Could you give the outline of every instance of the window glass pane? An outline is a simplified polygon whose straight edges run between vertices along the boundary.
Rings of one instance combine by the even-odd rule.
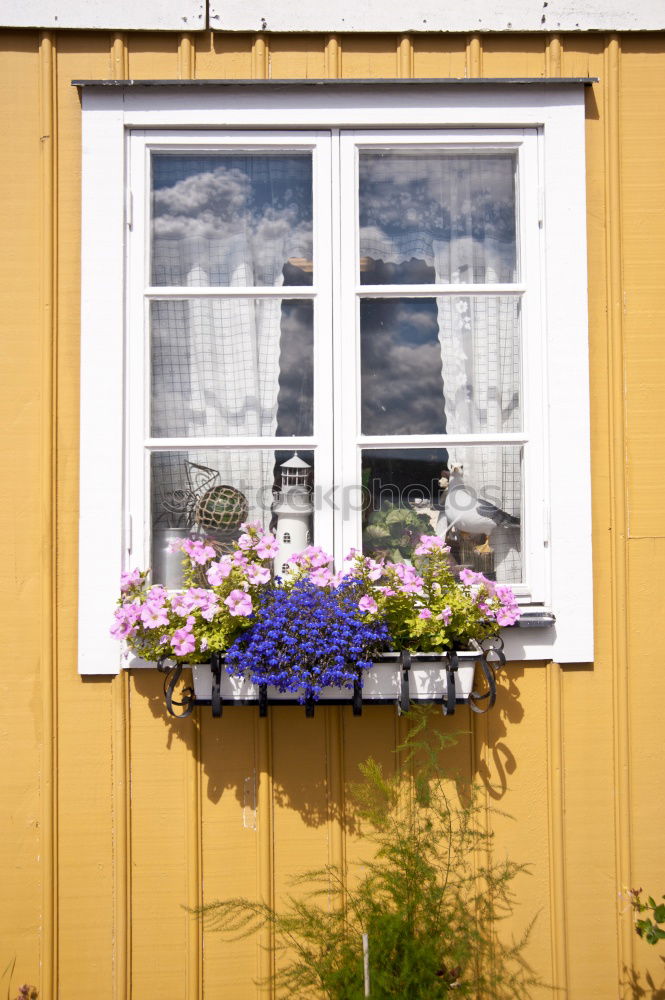
[[[309,300],[225,298],[221,299],[198,298],[186,300],[164,300],[151,302],[151,377],[152,399],[151,428],[153,437],[312,435],[313,431],[313,303]]]
[[[173,541],[191,536],[206,538],[220,554],[230,552],[240,533],[240,524],[246,521],[259,521],[265,528],[275,532],[281,549],[274,562],[276,573],[292,552],[300,551],[313,541],[313,511],[314,457],[311,451],[298,452],[295,474],[292,467],[283,468],[283,463],[294,459],[294,451],[268,449],[254,450],[197,449],[190,451],[153,452],[151,456],[152,579],[174,589],[182,586],[181,558],[178,552],[172,553],[170,547]]]
[[[360,279],[361,283],[400,283],[400,266],[409,265],[422,273],[414,279],[421,283],[503,283],[516,281],[517,275],[515,153],[497,151],[457,152],[427,149],[411,150],[386,149],[361,151],[359,158],[359,239]]]
[[[520,387],[520,304],[518,296],[440,296],[436,298],[364,298],[360,302],[362,431],[363,435],[495,433],[516,431],[521,428]]]
[[[439,534],[450,546],[453,563],[484,573],[489,578],[508,583],[522,583],[522,500],[521,447],[475,445],[447,449],[369,450],[362,451],[362,479],[365,499],[363,509],[363,551],[375,558],[410,559],[421,534]]]
[[[165,153],[152,154],[152,281],[153,285],[198,286],[304,285],[312,283],[312,166],[310,153],[272,152]]]

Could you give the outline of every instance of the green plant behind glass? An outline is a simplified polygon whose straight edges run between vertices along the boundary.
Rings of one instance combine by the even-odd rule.
[[[199,911],[208,928],[222,932],[228,940],[238,940],[270,925],[275,941],[277,971],[274,981],[278,997],[327,998],[334,1000],[359,1000],[364,997],[362,933],[369,934],[370,997],[427,1000],[445,996],[506,1000],[530,997],[529,987],[540,984],[522,957],[531,926],[519,940],[506,944],[497,933],[497,923],[511,914],[514,902],[513,882],[526,868],[507,859],[492,859],[492,836],[483,828],[484,809],[472,790],[464,805],[451,801],[442,772],[443,755],[456,740],[427,724],[426,714],[420,712],[404,745],[405,767],[399,775],[387,777],[371,756],[360,768],[364,779],[354,788],[356,819],[361,821],[375,850],[345,892],[340,871],[332,866],[301,874],[294,882],[303,894],[289,897],[280,911],[248,899],[231,899],[211,904]]]

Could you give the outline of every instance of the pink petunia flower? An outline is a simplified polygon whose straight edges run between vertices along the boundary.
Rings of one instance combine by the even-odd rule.
[[[414,555],[427,555],[436,550],[440,550],[445,553],[450,552],[450,547],[446,545],[444,541],[441,537],[434,535],[421,535],[419,544],[414,551]]]
[[[233,589],[224,602],[229,608],[229,613],[233,616],[238,616],[247,617],[252,614],[253,606],[250,595],[243,590]]]
[[[168,625],[168,615],[165,606],[151,602],[148,602],[144,607],[141,613],[141,622],[148,628],[159,628],[157,627]]]
[[[231,573],[233,565],[230,558],[225,557],[215,563],[212,563],[206,572],[207,579],[211,586],[219,586]]]
[[[262,523],[258,520],[254,521],[241,523],[240,528],[243,532],[251,534],[252,533],[256,533],[260,536],[265,533]]]
[[[377,611],[378,606],[375,600],[369,595],[364,595],[360,600],[358,605],[359,609],[363,612],[373,613]]]
[[[309,576],[310,582],[319,587],[324,587],[330,585],[333,579],[333,573],[326,567],[318,567],[320,568],[313,569]]]
[[[195,651],[196,647],[196,641],[191,630],[191,625],[186,625],[174,632],[171,642],[172,648],[176,656],[184,656]]]
[[[432,618],[432,612],[429,608],[424,608],[418,613],[418,618],[424,620]]]
[[[124,593],[134,586],[139,584],[141,580],[141,571],[136,567],[133,571],[125,572],[121,573],[121,581],[120,588],[122,593]]]
[[[270,580],[270,570],[266,567],[260,566],[254,563],[250,563],[245,570],[247,579],[251,585],[267,584]]]
[[[442,620],[444,625],[448,625],[450,621],[452,616],[452,612],[450,608],[451,607],[447,607],[442,610],[442,612],[437,616]]]
[[[216,552],[214,548],[197,539],[184,539],[181,544],[181,548],[189,555],[191,561],[199,565],[204,565],[216,556]]]
[[[277,541],[274,535],[270,533],[265,533],[256,546],[256,552],[260,559],[268,559],[273,558],[278,554],[279,546]]]

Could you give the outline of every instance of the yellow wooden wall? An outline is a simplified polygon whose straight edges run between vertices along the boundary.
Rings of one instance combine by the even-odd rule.
[[[664,975],[661,959],[635,937],[618,895],[629,884],[664,893],[662,715],[661,596],[665,550],[665,356],[665,39],[664,35],[270,36],[6,31],[0,35],[1,235],[0,274],[2,475],[0,479],[2,659],[0,863],[0,971],[15,959],[14,985],[27,980],[39,984],[41,1000],[179,1000],[252,998],[269,957],[251,941],[230,946],[201,932],[181,907],[236,893],[277,900],[295,871],[359,857],[358,839],[343,823],[345,787],[370,751],[390,764],[400,728],[390,707],[368,709],[361,720],[331,708],[306,721],[302,710],[283,709],[260,721],[254,709],[229,710],[220,724],[206,711],[182,723],[167,718],[155,673],[82,680],[76,673],[80,167],[81,111],[72,78],[501,76],[596,76],[600,81],[586,92],[596,650],[595,667],[536,664],[507,670],[496,710],[487,718],[462,720],[470,730],[452,756],[453,767],[482,783],[486,800],[514,818],[492,817],[498,852],[533,865],[518,887],[520,903],[510,928],[517,934],[538,913],[528,951],[531,964],[557,989],[539,995],[572,1000],[654,995]]]

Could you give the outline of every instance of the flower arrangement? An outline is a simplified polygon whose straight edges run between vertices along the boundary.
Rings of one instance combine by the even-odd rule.
[[[363,671],[372,667],[372,656],[388,644],[389,635],[385,622],[364,614],[358,584],[352,580],[344,580],[335,589],[304,578],[297,580],[292,587],[277,587],[264,593],[261,597],[254,624],[234,641],[226,655],[227,672],[232,675],[249,677],[252,682],[277,687],[281,692],[298,690],[306,698],[317,700],[323,687],[352,687]]]
[[[185,557],[185,590],[171,593],[159,585],[148,586],[148,572],[136,569],[121,576],[121,594],[111,632],[114,637],[125,641],[127,648],[143,659],[158,660],[167,657],[191,663],[207,662],[213,650],[226,650],[240,633],[248,627],[260,594],[272,582],[271,561],[277,552],[277,541],[257,524],[243,524],[243,533],[236,543],[234,553],[218,559],[216,550],[204,541],[188,538],[174,543],[174,547],[182,549]],[[209,586],[199,586],[203,579]]]
[[[333,570],[333,558],[315,545],[290,558],[283,576],[273,578],[271,564],[278,547],[275,538],[257,523],[246,523],[232,554],[220,557],[205,540],[191,538],[176,542],[186,560],[185,589],[176,593],[148,583],[148,573],[137,569],[124,575],[111,633],[142,659],[202,663],[208,661],[212,652],[224,653],[228,673],[316,699],[324,686],[349,687],[370,666],[378,651],[387,648],[438,653],[498,634],[499,627],[516,623],[520,613],[511,589],[464,568],[455,576],[449,560],[449,549],[439,536],[421,535],[411,562],[378,561],[352,549],[341,572]]]
[[[463,568],[456,578],[448,557],[450,550],[439,536],[423,535],[415,548],[412,562],[376,562],[354,553],[355,572],[365,581],[368,591],[364,607],[382,616],[387,623],[393,648],[439,653],[454,647],[467,647],[470,640],[480,641],[498,633],[500,627],[515,624],[521,614],[510,586],[495,583],[479,573]]]

